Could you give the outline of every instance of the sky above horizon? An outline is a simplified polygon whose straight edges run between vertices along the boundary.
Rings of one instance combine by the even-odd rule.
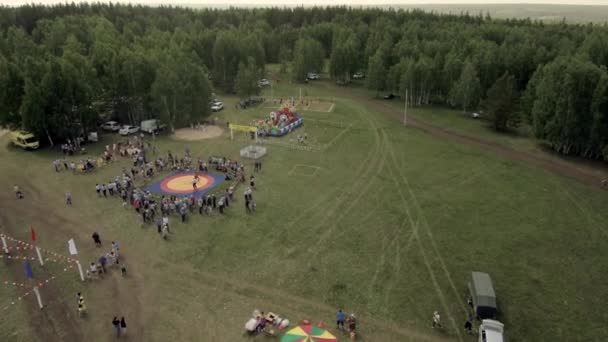
[[[162,4],[168,5],[173,4],[206,5],[211,6],[220,4],[224,5],[243,6],[274,6],[313,5],[349,5],[353,6],[370,5],[420,5],[443,4],[453,5],[468,4],[474,4],[478,5],[489,4],[550,4],[573,5],[608,5],[608,0],[345,0],[237,0],[113,0],[112,3],[131,3],[157,5]],[[65,3],[67,0],[0,0],[1,5],[16,6],[30,3],[47,4]],[[70,0],[66,2],[73,2],[77,3],[86,2],[97,2],[98,0],[87,1],[77,0]],[[101,2],[110,2],[102,0]]]

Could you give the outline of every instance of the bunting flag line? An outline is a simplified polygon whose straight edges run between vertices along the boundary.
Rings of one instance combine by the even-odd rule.
[[[19,244],[23,246],[24,247],[9,247],[9,250],[13,249],[16,250],[20,250],[33,249],[36,247],[35,246],[29,243],[21,241],[22,240],[15,239],[4,234],[0,234],[0,235],[8,240],[12,241]],[[76,260],[68,256],[63,255],[41,248],[40,249],[41,251],[45,253],[50,254],[56,258],[57,259],[62,259],[67,262],[72,263],[76,261]]]

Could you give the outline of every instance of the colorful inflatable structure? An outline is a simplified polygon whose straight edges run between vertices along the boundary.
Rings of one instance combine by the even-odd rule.
[[[290,132],[294,129],[302,125],[302,120],[296,112],[291,112],[288,108],[284,108],[276,112],[271,112],[267,119],[254,121],[254,126],[258,127],[258,134],[263,135],[280,137]]]

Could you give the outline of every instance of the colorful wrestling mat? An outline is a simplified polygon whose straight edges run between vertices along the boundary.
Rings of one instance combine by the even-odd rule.
[[[145,190],[154,193],[187,197],[194,195],[195,197],[199,197],[205,194],[210,190],[222,183],[224,180],[225,176],[220,174],[210,174],[198,172],[199,179],[196,185],[196,190],[193,186],[194,171],[186,171],[172,174],[146,187]]]

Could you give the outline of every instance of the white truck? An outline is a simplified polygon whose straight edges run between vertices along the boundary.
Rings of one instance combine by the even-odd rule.
[[[166,125],[161,123],[160,120],[154,119],[150,119],[152,120],[143,120],[141,123],[140,127],[141,131],[149,134],[156,133],[165,129]]]
[[[479,342],[504,342],[506,341],[503,335],[504,331],[504,324],[498,321],[489,319],[484,319],[481,324],[479,328]]]

